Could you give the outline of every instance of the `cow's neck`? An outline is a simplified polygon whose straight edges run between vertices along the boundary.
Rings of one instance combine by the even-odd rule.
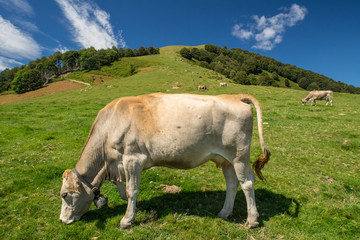
[[[80,157],[76,165],[76,170],[85,178],[91,183],[95,180],[101,184],[105,177],[103,173],[102,169],[106,169],[105,153],[104,149],[104,145],[96,141],[96,139],[92,141],[91,137],[86,144]]]

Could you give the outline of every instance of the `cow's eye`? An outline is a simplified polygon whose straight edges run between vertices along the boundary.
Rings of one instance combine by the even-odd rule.
[[[67,195],[67,193],[62,193],[61,196],[64,200],[65,199]]]

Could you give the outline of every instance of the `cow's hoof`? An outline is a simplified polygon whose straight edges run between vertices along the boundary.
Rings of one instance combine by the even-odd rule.
[[[229,213],[225,211],[221,210],[217,215],[217,217],[221,218],[225,220],[227,220],[229,216],[233,215],[231,214],[233,213]]]
[[[131,225],[132,224],[128,224],[120,223],[120,224],[119,228],[122,229],[126,229],[130,227]]]
[[[257,221],[250,223],[248,220],[245,224],[245,227],[249,229],[252,229],[258,227],[259,223]]]

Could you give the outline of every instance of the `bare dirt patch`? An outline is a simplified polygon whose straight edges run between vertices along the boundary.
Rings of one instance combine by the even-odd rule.
[[[84,85],[67,81],[68,80],[63,80],[65,81],[62,81],[51,83],[44,87],[40,89],[33,91],[21,94],[13,94],[1,95],[0,98],[0,104],[10,103],[13,102],[25,100],[33,98],[39,97],[56,93],[61,92],[62,92],[84,87]]]
[[[154,188],[159,189],[160,189],[164,192],[169,193],[177,193],[181,191],[181,188],[175,185],[170,185],[172,186],[161,184],[161,185]]]
[[[114,78],[110,76],[106,76],[95,74],[88,74],[87,77],[93,81],[92,84],[94,85],[98,85],[109,81],[114,80]]]
[[[150,72],[154,70],[155,70],[155,66],[151,66],[149,67],[141,68],[137,69],[141,72],[139,72],[140,74]]]

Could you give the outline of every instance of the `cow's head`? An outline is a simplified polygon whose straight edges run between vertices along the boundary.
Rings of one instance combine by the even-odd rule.
[[[84,187],[76,175],[72,170],[66,170],[63,174],[63,184],[61,189],[60,194],[62,198],[62,205],[60,217],[60,221],[64,223],[69,224],[80,219],[82,215],[86,213],[90,207],[92,202],[94,198],[94,193],[88,187]]]
[[[304,98],[302,101],[302,105],[304,106],[308,100],[309,99]]]

